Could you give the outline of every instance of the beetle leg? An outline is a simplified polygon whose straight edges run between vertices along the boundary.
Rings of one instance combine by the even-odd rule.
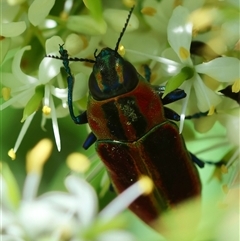
[[[223,159],[223,161],[214,162],[208,161],[203,161],[198,158],[193,154],[189,152],[191,157],[192,161],[196,164],[201,168],[203,168],[205,165],[206,164],[217,166],[225,165],[226,163]]]
[[[186,93],[183,91],[185,90],[177,89],[173,91],[166,95],[162,100],[163,105],[164,105],[177,101],[186,97]]]
[[[83,145],[83,147],[85,150],[89,148],[97,139],[95,135],[91,132],[88,136]]]
[[[150,82],[151,76],[151,70],[148,65],[144,64],[143,66],[144,70],[144,76],[147,81]]]
[[[180,120],[180,116],[174,111],[173,110],[166,107],[164,107],[164,113],[166,118],[169,119],[176,121],[179,121]]]
[[[198,158],[193,154],[189,152],[191,157],[192,161],[201,168],[203,168],[205,164],[205,163]]]
[[[152,85],[153,89],[157,92],[162,101],[163,105],[169,104],[173,102],[177,101],[186,97],[186,94],[184,90],[178,89],[175,90],[166,95],[163,99],[162,97],[163,95],[165,90],[165,86],[162,86]]]
[[[197,119],[202,117],[206,117],[208,113],[208,111],[204,112],[199,112],[192,115],[185,116],[185,119]]]
[[[83,124],[88,123],[87,116],[87,115],[86,111],[85,111],[79,115],[77,116],[75,116],[73,109],[72,95],[74,82],[74,79],[72,75],[70,75],[67,77],[68,87],[68,103],[70,115],[73,121],[77,124]]]

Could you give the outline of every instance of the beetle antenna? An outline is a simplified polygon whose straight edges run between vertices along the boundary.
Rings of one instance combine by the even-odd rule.
[[[62,60],[66,62],[67,60],[67,62],[71,61],[76,62],[86,62],[95,63],[96,61],[91,59],[81,58],[74,57],[74,58],[69,57],[67,50],[66,50],[63,48],[64,44],[59,44],[60,49],[59,52],[61,56],[59,57],[60,56],[49,55],[45,55],[45,57],[46,57]]]
[[[115,52],[117,52],[119,47],[120,42],[123,36],[129,22],[130,18],[135,6],[133,4],[133,6],[129,12],[127,19],[121,33],[120,34],[119,39],[118,37],[117,43],[115,48]]]

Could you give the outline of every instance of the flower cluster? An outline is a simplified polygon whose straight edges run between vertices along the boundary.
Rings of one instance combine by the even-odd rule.
[[[151,192],[153,185],[152,181],[147,177],[143,177],[137,182],[123,192],[99,213],[97,203],[98,201],[96,192],[90,184],[84,179],[77,176],[77,172],[83,172],[87,170],[89,166],[89,160],[82,155],[76,154],[71,154],[68,159],[68,165],[72,170],[72,174],[65,179],[65,185],[68,192],[63,192],[57,191],[44,193],[44,195],[37,196],[38,189],[42,175],[43,165],[49,157],[52,147],[52,142],[47,139],[42,139],[27,155],[27,174],[23,188],[22,197],[17,187],[15,178],[6,164],[2,164],[1,169],[5,171],[0,177],[4,193],[5,193],[0,210],[2,215],[1,236],[1,240],[69,240],[73,241],[78,240],[118,240],[135,241],[136,239],[132,234],[124,230],[125,222],[118,214],[126,208],[137,198],[141,195]]]
[[[119,53],[131,62],[142,76],[146,75],[143,66],[147,65],[151,68],[150,84],[165,86],[164,96],[177,88],[185,90],[186,98],[170,105],[180,116],[179,132],[183,134],[188,148],[204,160],[216,162],[220,161],[226,165],[211,166],[207,175],[201,176],[204,185],[212,175],[225,184],[224,189],[231,193],[239,189],[237,182],[239,178],[239,133],[240,71],[239,8],[237,1],[232,0],[218,1],[199,0],[195,1],[189,0],[180,1],[174,0],[132,0],[114,1],[88,0],[81,1],[75,0],[56,1],[28,0],[4,0],[1,4],[3,10],[1,17],[1,53],[0,66],[2,91],[0,109],[4,115],[5,111],[11,107],[22,110],[22,117],[13,121],[24,123],[16,141],[12,139],[8,131],[3,132],[3,145],[9,145],[10,141],[15,144],[8,154],[14,161],[17,151],[21,152],[20,145],[28,145],[28,140],[23,137],[41,114],[41,127],[44,131],[50,119],[57,149],[61,152],[63,139],[68,137],[61,132],[61,118],[68,116],[68,99],[66,75],[61,71],[62,61],[44,56],[49,55],[59,56],[59,45],[63,45],[71,57],[94,59],[95,51],[107,46],[114,48],[124,25],[130,8],[135,4],[135,8],[121,42]],[[20,240],[35,239],[34,234],[48,233],[47,228],[52,231],[52,240],[62,240],[58,237],[78,235],[76,239],[64,238],[70,240],[86,240],[76,231],[79,224],[92,228],[93,219],[96,215],[96,197],[93,191],[85,181],[72,176],[66,179],[66,187],[70,193],[47,194],[35,199],[41,175],[37,177],[28,173],[23,193],[23,200],[20,205],[18,196],[18,215],[11,213],[13,207],[4,202],[3,213],[9,215],[4,227],[10,226],[21,236]],[[71,62],[70,66],[75,79],[73,94],[73,102],[76,113],[86,110],[88,93],[88,79],[92,69],[92,64],[81,62]],[[84,210],[77,206],[78,199],[82,194],[80,187],[86,190],[86,197],[94,203]],[[30,221],[33,208],[38,212],[49,211],[39,225]],[[128,234],[120,234],[121,240],[132,240]],[[108,233],[109,237],[100,235],[98,240],[110,240],[112,236]],[[46,220],[51,220],[53,226],[45,227]],[[80,209],[89,213],[84,216],[79,215]],[[66,206],[57,199],[66,200]],[[3,187],[7,188],[7,181],[3,181]],[[10,122],[7,116],[4,125]],[[4,150],[11,146],[4,146]],[[225,176],[222,172],[229,172]],[[213,233],[211,237],[218,237]],[[67,207],[73,205],[71,209]]]

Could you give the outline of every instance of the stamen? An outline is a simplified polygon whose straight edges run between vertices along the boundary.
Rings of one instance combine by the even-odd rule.
[[[16,158],[16,154],[13,148],[8,151],[8,156],[13,160],[17,159]]]
[[[52,150],[52,142],[48,139],[43,139],[39,142],[38,142],[36,146],[31,150],[27,153],[26,160],[27,161],[26,165],[27,173],[34,172],[41,174],[43,166],[45,162],[46,162],[50,155]]]
[[[74,171],[80,173],[84,173],[89,169],[90,165],[90,160],[84,155],[80,153],[74,152],[76,153],[72,153],[67,157],[67,161],[66,161],[69,168]]]
[[[56,145],[59,152],[61,149],[61,142],[60,135],[59,131],[57,118],[56,111],[52,96],[50,96],[50,105],[52,112],[51,110],[52,124],[53,129]]]
[[[227,174],[228,173],[228,169],[226,165],[222,164],[224,165],[221,165],[221,171],[223,174]]]
[[[48,106],[43,106],[42,111],[44,115],[48,116],[51,112],[51,108]]]
[[[213,106],[211,106],[207,115],[209,116],[213,115],[215,111],[215,107]]]
[[[105,220],[103,221],[108,221],[121,212],[125,209],[140,196],[144,194],[147,194],[151,192],[153,188],[153,184],[151,179],[149,177],[145,176],[140,178],[140,180],[135,183],[128,188],[124,191],[118,196],[106,207],[99,213],[99,218]]]
[[[123,45],[119,45],[118,51],[118,55],[119,54],[123,57],[124,56],[126,51],[125,50],[124,46]]]
[[[10,153],[8,154],[11,158],[10,154],[11,156],[14,152],[15,154],[12,156],[16,158],[16,154],[17,150],[19,147],[23,139],[23,137],[24,137],[31,122],[36,112],[35,112],[29,116],[25,121],[20,132],[14,147],[12,152],[11,150]]]
[[[227,185],[225,183],[222,187],[223,192],[226,194],[228,193],[229,189]]]
[[[11,90],[11,89],[7,87],[3,87],[2,90],[2,94],[4,101],[6,101],[10,98]]]
[[[190,54],[190,53],[186,48],[182,47],[180,47],[179,52],[180,57],[184,60],[188,58],[189,58]]]
[[[148,54],[134,50],[129,49],[125,49],[127,52],[143,56],[149,59],[155,60],[156,61],[160,63],[166,64],[166,65],[171,67],[171,68],[175,69],[175,72],[179,71],[181,66],[181,64],[177,62],[170,60],[166,58],[161,57]]]
[[[143,191],[144,191],[143,193],[144,195],[148,195],[152,192],[154,185],[153,186],[153,181],[147,176],[142,176],[140,180],[139,179],[139,184]]]
[[[136,5],[136,1],[134,0],[123,0],[123,4],[127,7],[130,8],[134,5]]]
[[[238,93],[240,90],[240,79],[236,80],[232,86],[232,92],[234,93]]]
[[[43,166],[45,162],[46,162],[50,155],[52,150],[52,146],[53,146],[51,141],[47,139],[44,139],[37,143],[37,144],[32,150],[27,153],[26,160],[27,161],[26,165],[27,173],[28,173],[26,178],[25,181],[23,189],[23,200],[31,200],[35,198],[36,197],[41,177]]]
[[[93,167],[95,168],[91,169],[91,173],[90,171],[86,177],[86,179],[89,183],[104,167],[102,162],[98,162],[98,164]]]
[[[239,150],[240,152],[239,147],[235,152],[230,159],[227,164],[227,168],[231,166],[234,162],[235,161],[239,158],[239,153],[240,155]]]
[[[188,83],[184,89],[185,93],[186,93],[186,97],[183,101],[182,109],[180,117],[180,122],[179,131],[180,135],[182,133],[185,117],[186,110],[190,95],[191,88],[192,86],[192,82],[188,81]]]
[[[142,7],[141,13],[148,16],[154,16],[156,13],[157,12],[155,8],[151,7],[144,7],[143,9]]]

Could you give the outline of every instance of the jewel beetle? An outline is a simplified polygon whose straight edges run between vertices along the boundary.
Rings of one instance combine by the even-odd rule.
[[[80,58],[70,58],[66,49],[60,44],[59,56],[46,56],[54,58],[61,59],[67,74],[68,90],[68,104],[71,117],[76,124],[88,123],[92,131],[82,146],[86,149],[95,143],[96,150],[108,172],[115,190],[120,193],[138,180],[141,175],[148,175],[153,181],[155,185],[154,191],[149,196],[141,196],[128,207],[141,219],[150,226],[163,211],[170,209],[181,202],[200,195],[201,191],[201,184],[195,163],[202,167],[203,163],[187,151],[183,137],[179,133],[178,126],[172,121],[179,121],[179,115],[172,110],[164,106],[165,105],[181,99],[186,96],[185,92],[178,89],[163,97],[164,88],[160,86],[154,86],[149,83],[149,78],[145,78],[139,74],[133,65],[118,54],[119,45],[126,29],[134,7],[130,11],[122,31],[117,41],[115,49],[105,47],[98,53],[94,53],[95,60]],[[88,62],[93,63],[93,69],[89,79],[89,93],[87,110],[76,117],[73,110],[72,96],[74,81],[69,65],[70,61]]]

